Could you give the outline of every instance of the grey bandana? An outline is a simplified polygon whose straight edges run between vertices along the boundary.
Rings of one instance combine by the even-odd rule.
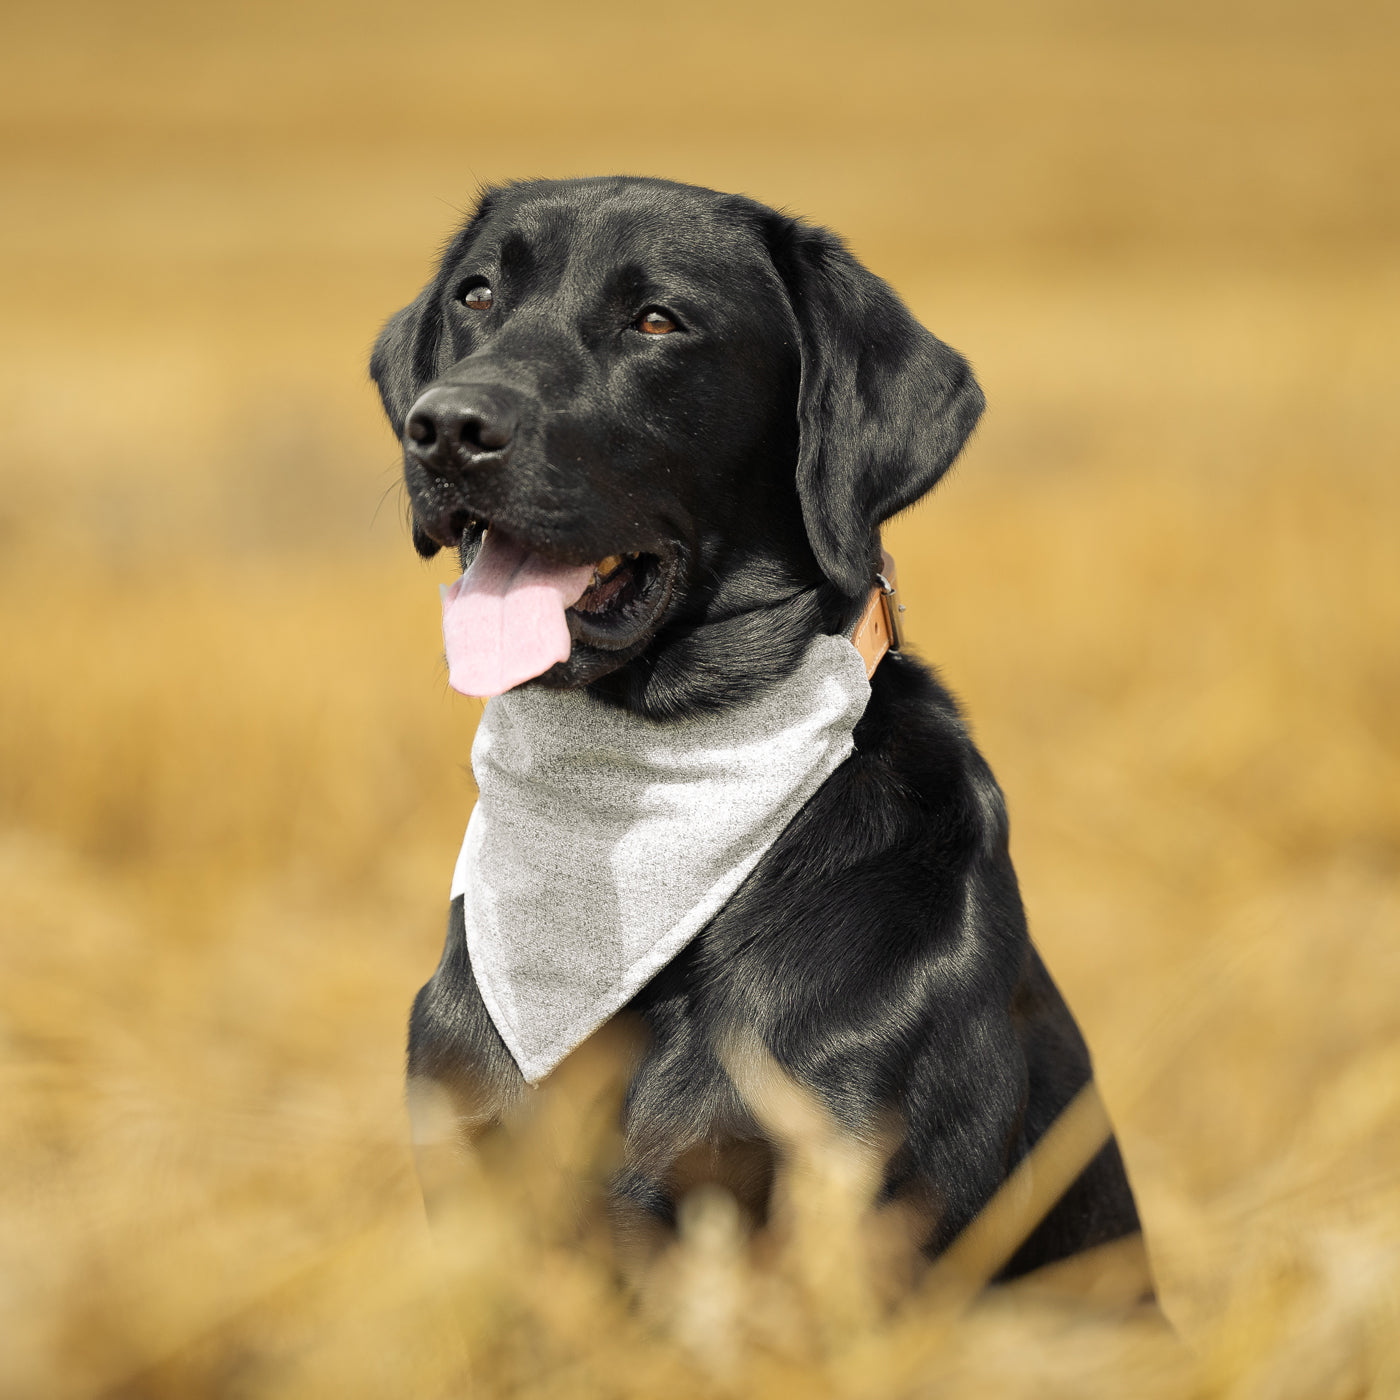
[[[488,700],[473,746],[472,763],[479,795],[454,872],[451,896],[464,895],[464,922],[472,967],[485,1007],[527,1082],[537,1081],[618,1010],[714,917],[799,809],[853,750],[853,732],[871,693],[861,657],[844,636],[819,636],[793,675],[757,700],[721,713],[665,723],[654,723],[597,701],[582,691],[515,690]]]

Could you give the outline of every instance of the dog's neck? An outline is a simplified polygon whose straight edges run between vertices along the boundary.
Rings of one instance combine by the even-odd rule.
[[[899,615],[903,612],[895,591],[894,559],[881,547],[879,572],[872,575],[872,588],[857,605],[837,594],[833,584],[804,588],[765,607],[731,613],[700,625],[683,624],[675,634],[663,633],[653,650],[589,685],[589,692],[602,702],[654,720],[670,721],[750,704],[797,666],[814,634],[841,631],[857,648],[871,677],[886,651],[900,649]]]

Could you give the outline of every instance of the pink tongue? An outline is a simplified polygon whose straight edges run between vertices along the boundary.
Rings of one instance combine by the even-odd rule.
[[[586,591],[593,572],[591,565],[571,566],[553,564],[496,531],[488,529],[476,559],[466,573],[442,590],[443,628],[451,688],[470,696],[496,696],[568,659],[572,645],[564,612]]]

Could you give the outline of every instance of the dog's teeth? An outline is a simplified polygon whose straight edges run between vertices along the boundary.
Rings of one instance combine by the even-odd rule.
[[[607,577],[621,567],[623,561],[621,555],[611,555],[600,561],[595,567],[595,576],[601,579]]]

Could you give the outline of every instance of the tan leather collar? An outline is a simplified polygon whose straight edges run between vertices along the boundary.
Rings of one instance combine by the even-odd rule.
[[[899,614],[904,610],[898,601],[896,586],[896,568],[892,556],[881,547],[881,567],[864,609],[854,628],[850,638],[865,663],[868,680],[872,675],[887,651],[900,649],[901,641]]]

